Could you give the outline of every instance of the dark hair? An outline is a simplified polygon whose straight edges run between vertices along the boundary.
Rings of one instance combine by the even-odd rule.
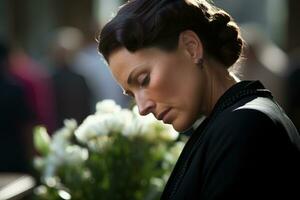
[[[205,0],[131,0],[122,6],[115,17],[103,27],[98,39],[99,45],[99,50],[107,61],[109,55],[114,51],[122,47],[124,47],[132,52],[143,48],[152,47],[157,47],[162,49],[171,51],[177,48],[179,35],[182,31],[191,30],[197,34],[203,43],[205,53],[212,56],[228,68],[234,64],[240,57],[243,45],[243,41],[238,27],[229,14],[222,10],[210,4]]]

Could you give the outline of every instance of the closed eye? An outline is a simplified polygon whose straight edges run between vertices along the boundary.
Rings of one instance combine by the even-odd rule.
[[[132,98],[134,98],[134,94],[130,91],[125,91],[124,89],[123,94]]]
[[[143,74],[142,75],[138,77],[138,82],[140,87],[144,87],[148,85],[150,81],[150,75],[148,73],[146,74],[147,73]]]

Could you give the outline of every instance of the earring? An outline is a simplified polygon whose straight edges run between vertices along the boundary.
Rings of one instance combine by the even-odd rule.
[[[203,58],[198,58],[196,63],[200,68],[201,70],[203,68],[203,64],[204,62]]]

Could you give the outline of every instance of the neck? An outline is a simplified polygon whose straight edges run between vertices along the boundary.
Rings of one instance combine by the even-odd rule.
[[[215,105],[221,96],[231,87],[238,82],[239,82],[238,78],[233,74],[229,72],[226,68],[219,63],[213,62],[215,63],[212,63],[208,66],[206,68],[207,83],[207,92],[205,108],[205,115],[208,116],[212,111]]]

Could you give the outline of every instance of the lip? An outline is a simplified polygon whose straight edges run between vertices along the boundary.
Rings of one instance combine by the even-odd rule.
[[[158,120],[163,120],[164,122],[164,119],[171,109],[172,108],[169,108],[160,113],[157,117]]]

